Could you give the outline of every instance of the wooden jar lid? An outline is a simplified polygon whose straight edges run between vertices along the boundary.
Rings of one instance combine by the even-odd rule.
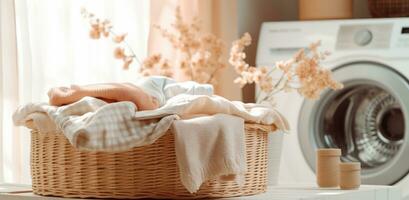
[[[317,152],[317,156],[341,156],[341,150],[339,149],[331,148],[328,148],[324,149],[318,149]]]
[[[360,170],[361,168],[361,163],[359,162],[349,162],[347,163],[340,163],[340,170],[343,171],[351,171]]]

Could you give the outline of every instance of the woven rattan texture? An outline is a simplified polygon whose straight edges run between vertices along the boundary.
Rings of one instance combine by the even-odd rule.
[[[75,149],[61,133],[41,133],[32,129],[31,162],[32,183],[34,194],[53,196],[90,198],[117,198],[126,199],[149,198],[178,198],[176,199],[226,197],[251,195],[265,192],[267,183],[267,132],[276,128],[253,124],[246,124],[246,151],[248,172],[245,177],[245,185],[241,188],[234,182],[220,182],[216,180],[212,180],[203,184],[198,193],[190,194],[180,182],[174,147],[174,135],[169,131],[152,145],[137,147],[127,151],[121,152],[81,152]]]
[[[408,17],[409,15],[409,0],[368,0],[369,8],[370,11],[373,17]]]

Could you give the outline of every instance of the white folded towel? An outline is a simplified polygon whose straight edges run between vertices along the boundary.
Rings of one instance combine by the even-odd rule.
[[[177,95],[182,94],[201,95],[205,95],[210,96],[214,94],[214,90],[212,85],[208,84],[200,84],[196,82],[192,81],[186,81],[188,82],[175,83],[169,84],[165,86],[164,91],[167,100]]]
[[[216,178],[220,178],[224,176],[232,177],[241,187],[244,183],[244,175],[247,170],[244,131],[244,119],[239,117],[223,114],[217,114],[212,116],[205,116],[195,117],[190,119],[178,120],[173,123],[173,128],[175,135],[175,148],[177,161],[180,173],[181,182],[186,187],[188,191],[192,193],[196,192],[205,181]]]
[[[167,99],[166,98],[164,91],[166,85],[176,83],[176,81],[172,79],[166,77],[160,76],[148,76],[150,77],[145,77],[141,79],[136,82],[136,85],[142,88],[144,92],[145,92],[156,98],[158,101],[160,106],[164,105]]]
[[[160,76],[149,76],[151,77],[146,77],[138,81],[136,85],[142,88],[146,92],[157,99],[161,107],[165,104],[167,100],[175,96],[180,94],[201,95],[205,95],[210,96],[214,94],[214,90],[212,85],[208,84],[200,84],[196,82],[192,81],[182,82],[177,82],[174,80],[166,77]]]

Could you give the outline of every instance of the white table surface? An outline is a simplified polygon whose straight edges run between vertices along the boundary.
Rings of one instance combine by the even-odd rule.
[[[222,200],[297,200],[401,200],[401,192],[399,188],[391,186],[377,186],[363,185],[360,189],[354,190],[342,190],[335,188],[325,189],[316,187],[314,184],[296,184],[292,185],[282,185],[269,187],[268,192],[260,195],[229,198],[225,198]],[[71,198],[43,197],[32,194],[28,185],[20,185],[0,184],[0,199],[3,200],[75,200]]]
[[[290,200],[401,200],[401,192],[399,188],[392,186],[385,186],[363,185],[357,190],[341,190],[337,188],[324,189],[318,187],[313,184],[296,184],[294,185],[282,185],[270,187],[268,188],[268,192],[260,195],[244,197],[232,198],[228,198],[225,200],[285,200],[283,199]]]

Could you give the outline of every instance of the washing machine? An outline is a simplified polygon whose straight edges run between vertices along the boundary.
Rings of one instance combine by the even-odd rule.
[[[292,130],[284,136],[279,177],[279,183],[310,182],[315,182],[315,149],[320,148],[338,148],[342,149],[341,161],[346,162],[361,162],[362,168],[362,184],[396,185],[400,186],[405,197],[409,199],[409,18],[391,18],[383,19],[336,20],[320,21],[285,22],[266,22],[262,24],[258,45],[256,64],[260,66],[267,66],[272,67],[276,61],[289,59],[301,48],[306,48],[310,43],[321,40],[321,50],[326,50],[332,53],[321,65],[332,70],[334,78],[344,84],[344,88],[336,91],[324,90],[319,100],[306,100],[294,93],[280,94],[276,99],[277,109],[287,117]]]

